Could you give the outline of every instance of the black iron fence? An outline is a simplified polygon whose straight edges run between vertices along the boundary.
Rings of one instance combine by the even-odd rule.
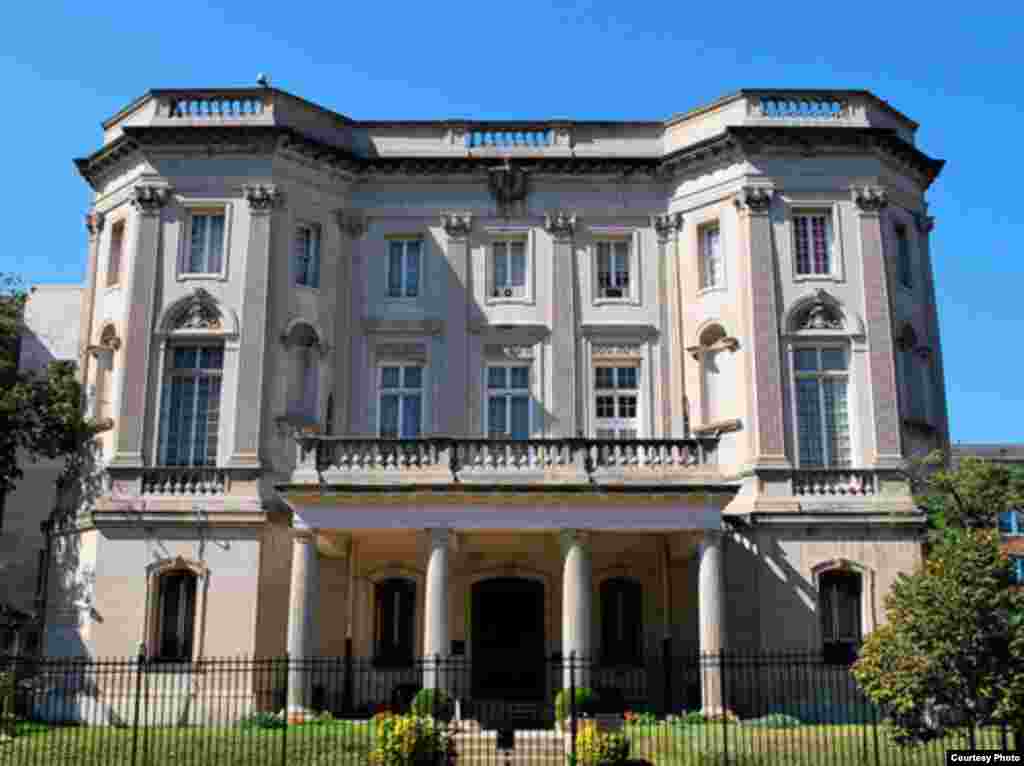
[[[1007,750],[1019,746],[1006,725],[964,730],[921,746],[896,746],[881,712],[865,698],[845,665],[828,664],[816,653],[725,654],[660,656],[630,665],[609,666],[584,658],[540,658],[531,666],[475,668],[467,657],[425,658],[390,664],[351,656],[302,659],[205,658],[182,664],[135,659],[0,659],[0,764],[95,764],[129,766],[168,764],[378,764],[382,766],[548,764],[610,765],[624,756],[666,766],[785,764],[856,764],[862,766],[945,763],[945,750],[974,747]]]

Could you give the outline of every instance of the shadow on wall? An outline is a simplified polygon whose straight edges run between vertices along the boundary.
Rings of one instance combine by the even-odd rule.
[[[20,337],[20,347],[18,361],[19,369],[28,372],[42,373],[46,371],[47,367],[50,363],[58,360],[52,352],[38,335],[29,328],[24,328]]]

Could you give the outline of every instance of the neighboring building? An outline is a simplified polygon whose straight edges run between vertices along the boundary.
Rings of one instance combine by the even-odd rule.
[[[906,457],[949,442],[925,193],[943,165],[914,146],[917,124],[867,91],[743,91],[665,121],[364,121],[342,116],[278,89],[152,90],[103,123],[103,146],[76,164],[95,192],[81,343],[92,351],[84,376],[114,428],[102,436],[108,489],[56,547],[46,651],[52,654],[132,655],[140,641],[151,657],[186,660],[202,655],[354,655],[376,658],[382,687],[417,655],[462,654],[479,670],[468,683],[474,697],[541,695],[544,656],[577,652],[611,667],[643,668],[667,645],[673,650],[819,648],[842,660],[882,618],[881,603],[898,574],[919,566],[923,521],[898,470]],[[292,705],[308,704],[308,689],[292,684]]]

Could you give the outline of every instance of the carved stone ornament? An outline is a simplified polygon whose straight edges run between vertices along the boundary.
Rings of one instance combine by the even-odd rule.
[[[472,229],[472,215],[469,213],[443,213],[441,216],[441,224],[449,238],[460,238],[468,236]]]
[[[571,214],[560,211],[556,212],[545,214],[545,220],[544,227],[547,232],[556,238],[571,238],[574,232],[577,221],[575,214]]]
[[[339,209],[335,214],[337,223],[341,231],[354,240],[363,236],[367,229],[366,217],[360,214],[347,212]]]
[[[934,217],[919,212],[914,214],[915,223],[919,232],[923,234],[928,234],[933,230],[935,223]]]
[[[528,189],[527,172],[506,160],[504,165],[489,169],[489,189],[500,207],[504,207],[514,202],[522,201],[526,198]]]
[[[98,236],[102,230],[105,222],[105,214],[94,210],[84,215],[84,222],[90,237],[94,238]]]
[[[652,226],[655,230],[658,240],[664,242],[681,229],[683,225],[683,214],[677,212],[667,214],[651,216],[651,222]]]
[[[853,200],[861,211],[867,213],[878,213],[886,207],[888,203],[887,191],[883,188],[879,187],[866,187],[856,187],[852,189]]]
[[[838,311],[826,300],[827,293],[819,289],[814,300],[801,314],[796,324],[798,330],[842,330],[844,326],[842,318]]]
[[[617,344],[596,344],[592,346],[592,356],[618,356],[641,357],[644,345],[640,343],[619,343]]]
[[[774,190],[770,188],[753,186],[742,187],[735,197],[735,203],[740,209],[744,209],[751,213],[764,214],[768,212],[772,203],[774,194]]]
[[[284,196],[281,193],[274,184],[253,184],[243,186],[243,194],[250,207],[251,213],[267,213],[274,209]]]
[[[137,185],[132,190],[132,204],[142,215],[157,215],[169,199],[170,191],[167,186],[145,185]]]
[[[215,307],[212,297],[202,288],[196,290],[181,310],[175,320],[174,325],[174,330],[220,330],[222,326],[220,314]]]

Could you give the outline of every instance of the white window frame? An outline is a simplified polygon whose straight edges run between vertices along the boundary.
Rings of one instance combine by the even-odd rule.
[[[702,294],[727,289],[726,259],[724,249],[723,227],[720,220],[716,218],[700,223],[697,227],[698,283],[698,292]],[[715,229],[718,233],[718,280],[713,283],[706,284],[707,266],[708,261],[705,246],[705,239],[707,232]]]
[[[524,393],[527,398],[527,415],[528,421],[527,438],[533,438],[534,432],[534,400],[533,391],[535,383],[535,376],[531,360],[517,362],[509,361],[496,361],[488,362],[484,365],[482,388],[483,393],[482,414],[482,430],[485,438],[512,438],[510,431],[511,419],[511,406],[509,400]],[[490,389],[489,384],[490,368],[523,368],[527,369],[528,380],[526,389],[513,389],[508,386],[502,389]],[[489,412],[492,391],[501,391],[493,395],[502,397],[506,399],[506,428],[504,437],[492,437],[490,429]]]
[[[182,204],[185,210],[184,223],[180,229],[182,233],[176,269],[178,281],[207,279],[223,281],[227,279],[231,236],[231,205],[220,200],[188,200]],[[188,270],[191,259],[191,241],[193,221],[197,215],[221,215],[224,219],[224,226],[220,269],[216,271],[193,272]]]
[[[840,208],[834,203],[791,201],[787,207],[787,217],[788,239],[792,264],[792,277],[795,282],[814,281],[842,281],[844,277]],[[828,249],[829,269],[827,273],[799,272],[796,218],[803,216],[822,216],[826,217],[826,242]],[[814,255],[810,253],[810,262],[813,268]]]
[[[642,239],[635,228],[621,225],[593,225],[589,227],[593,239],[589,245],[589,258],[585,250],[580,253],[588,261],[591,274],[589,280],[592,305],[639,305],[641,301],[642,286],[641,275],[641,251]],[[620,297],[607,297],[602,295],[599,280],[599,244],[604,243],[611,243],[613,248],[615,243],[625,241],[628,249],[628,290]]]
[[[384,261],[383,276],[384,299],[389,302],[412,302],[420,300],[424,294],[427,241],[423,236],[417,234],[388,236],[385,239],[386,249]],[[390,289],[391,277],[391,248],[396,243],[402,243],[402,248],[400,274],[400,295],[392,295]],[[415,296],[408,294],[407,278],[410,255],[408,245],[414,241],[419,245],[418,262],[418,277]]]
[[[605,303],[631,303],[636,289],[636,277],[634,252],[635,248],[632,237],[602,237],[595,240],[593,247],[592,267],[594,276],[593,280],[594,302],[598,304]],[[608,248],[610,274],[614,283],[609,289],[620,289],[623,295],[617,296],[603,294],[603,288],[600,283],[600,261],[602,245]],[[624,259],[625,265],[625,270],[627,282],[624,288],[617,284],[616,275],[620,273],[616,268],[617,262]],[[617,245],[625,245],[626,249],[625,255],[615,252]]]
[[[293,228],[290,257],[292,276],[291,282],[294,287],[300,287],[312,290],[319,290],[322,281],[323,251],[323,229],[318,223],[304,220],[297,220]],[[300,232],[309,232],[310,236],[307,242],[312,243],[315,237],[316,245],[315,261],[316,285],[300,281],[300,277],[295,250],[298,237]],[[308,251],[304,257],[310,258]],[[307,266],[307,278],[309,271]]]
[[[427,366],[423,361],[413,360],[393,360],[389,359],[378,361],[375,371],[376,381],[375,387],[376,395],[376,432],[377,438],[422,438],[426,430],[428,393]],[[404,413],[404,408],[402,404],[404,396],[410,396],[415,393],[420,397],[419,426],[417,437],[401,437]],[[399,398],[397,431],[399,436],[393,437],[383,437],[382,431],[383,397],[396,394]],[[396,388],[384,388],[383,383],[384,368],[398,368],[400,372],[400,385]],[[421,371],[421,384],[419,388],[405,387],[405,369],[410,367],[418,367]]]
[[[853,468],[856,464],[857,449],[854,425],[856,421],[854,409],[856,397],[854,389],[853,350],[849,344],[830,342],[807,342],[793,345],[790,350],[790,385],[794,440],[796,444],[795,457],[798,468],[813,470],[847,470]],[[819,383],[817,387],[821,417],[820,425],[823,454],[823,465],[803,465],[801,454],[799,411],[797,384],[798,379],[812,378],[818,381],[830,377],[836,378],[841,377],[846,380],[847,434],[849,445],[849,463],[845,465],[836,463],[830,454],[823,387]],[[821,351],[826,350],[840,350],[845,355],[846,368],[843,372],[818,370],[814,372],[798,372],[796,368],[796,359],[798,351],[814,350],[818,355],[820,368]]]
[[[643,397],[644,386],[643,375],[643,366],[639,360],[611,359],[593,359],[590,369],[592,409],[592,432],[594,438],[600,438],[597,433],[603,428],[610,428],[616,431],[615,441],[622,437],[617,434],[628,427],[636,433],[631,438],[643,438]],[[619,370],[627,368],[636,370],[636,388],[622,389],[618,388]],[[614,369],[613,376],[615,388],[597,388],[597,371],[600,367]],[[598,413],[598,397],[613,397],[615,415],[611,418],[601,418]],[[628,396],[635,398],[635,415],[631,418],[624,418],[619,415],[619,399]]]

